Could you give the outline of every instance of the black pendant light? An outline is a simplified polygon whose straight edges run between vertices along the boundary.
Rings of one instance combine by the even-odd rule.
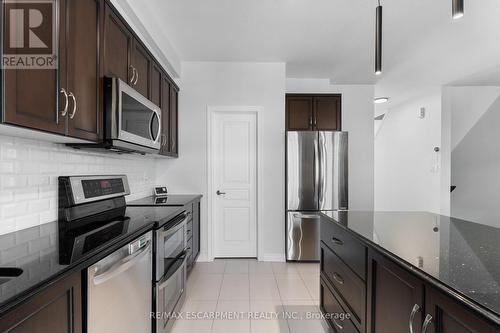
[[[464,15],[464,0],[452,0],[452,18],[455,19],[459,19],[463,17]]]
[[[378,0],[378,5],[376,8],[376,24],[375,47],[375,74],[379,76],[382,72],[382,7],[380,4],[380,0]]]

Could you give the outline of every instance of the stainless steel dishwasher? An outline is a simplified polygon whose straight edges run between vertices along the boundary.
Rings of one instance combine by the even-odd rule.
[[[116,332],[125,333],[142,333],[151,332],[152,324],[151,316],[152,302],[152,233],[150,232],[140,237],[88,268],[88,333]]]

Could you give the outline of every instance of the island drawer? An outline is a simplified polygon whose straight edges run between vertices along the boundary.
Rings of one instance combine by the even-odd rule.
[[[340,226],[336,225],[335,222],[329,221],[326,217],[321,217],[321,241],[329,247],[343,261],[357,274],[364,280],[366,280],[366,247],[359,241]]]
[[[321,309],[323,313],[326,316],[326,320],[335,331],[346,333],[359,333],[355,325],[350,318],[352,318],[352,313],[344,310],[340,303],[330,290],[327,283],[322,279],[320,279],[320,287]],[[349,318],[345,317],[349,314]]]
[[[366,307],[366,283],[358,277],[336,254],[323,244],[321,244],[321,275],[330,282],[337,294],[341,297],[343,301],[352,313],[354,319],[360,326],[364,326]]]

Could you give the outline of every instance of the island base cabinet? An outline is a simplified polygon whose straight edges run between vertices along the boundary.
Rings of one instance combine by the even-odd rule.
[[[9,312],[0,319],[0,332],[19,333],[82,333],[82,320],[81,273],[78,272],[58,282],[52,286],[31,298],[29,301],[15,308]]]
[[[402,269],[379,254],[369,251],[368,292],[368,322],[369,332],[374,333],[403,332],[409,332],[410,321],[413,328],[413,332],[421,332],[422,314],[423,308],[424,284],[416,277]]]
[[[352,312],[346,311],[342,307],[339,302],[330,289],[331,288],[325,280],[322,277],[320,280],[320,306],[322,311],[326,316],[326,320],[332,328],[336,331],[344,333],[359,333],[355,325],[351,320],[353,317]]]
[[[459,304],[448,296],[431,287],[426,287],[426,315],[425,319],[429,324],[425,327],[425,333],[496,333],[500,332],[500,327],[495,328],[482,319],[475,315],[469,310]]]

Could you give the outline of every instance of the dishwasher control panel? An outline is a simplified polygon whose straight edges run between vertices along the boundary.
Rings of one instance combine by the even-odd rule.
[[[147,242],[147,238],[148,237],[144,236],[133,242],[128,245],[129,249],[129,254],[133,254],[134,253],[145,246],[146,246]]]

